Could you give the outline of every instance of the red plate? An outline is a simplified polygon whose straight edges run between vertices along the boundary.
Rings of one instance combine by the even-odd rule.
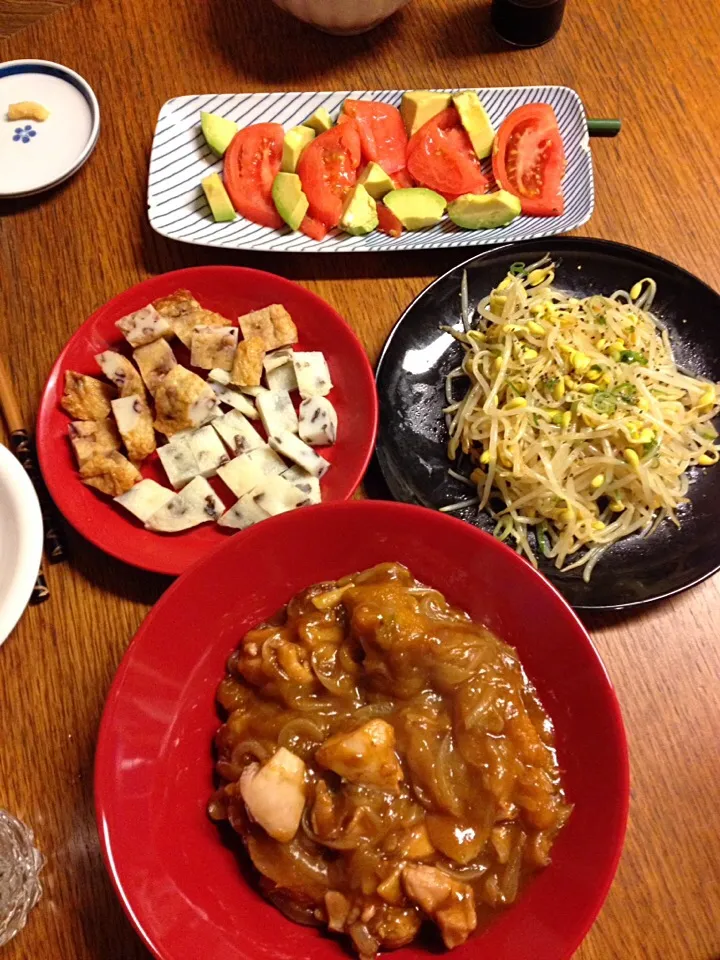
[[[449,955],[455,960],[489,957],[500,960],[564,960],[572,955],[598,913],[614,875],[623,842],[629,797],[627,746],[620,711],[610,682],[586,631],[568,605],[548,582],[508,547],[462,521],[423,508],[387,502],[356,501],[310,507],[263,522],[206,557],[169,588],[149,614],[127,652],[110,691],[100,731],[95,772],[97,822],[106,865],[129,917],[146,944],[160,960],[197,960],[198,956],[228,960],[339,960],[346,955],[339,943],[317,930],[293,924],[264,900],[248,882],[248,874],[205,811],[213,786],[212,738],[219,725],[214,698],[227,658],[249,628],[278,610],[298,589],[385,561],[399,561],[518,649],[524,664],[554,722],[567,791],[576,808],[554,847],[552,865],[536,876],[516,905],[499,915],[492,926]],[[425,960],[430,954],[416,946],[392,952],[393,960]]]
[[[178,575],[234,532],[210,523],[176,535],[153,533],[109,498],[81,483],[66,432],[71,418],[58,406],[63,393],[65,371],[70,369],[102,378],[93,356],[109,348],[128,354],[125,341],[114,325],[116,320],[156,299],[186,287],[204,307],[236,321],[239,315],[275,303],[284,304],[297,324],[300,350],[321,350],[327,359],[334,385],[329,397],[337,410],[339,423],[337,444],[320,451],[333,465],[321,482],[322,496],[327,501],[348,499],[360,484],[373,450],[377,431],[378,405],[372,369],[361,343],[339,314],[322,299],[294,282],[269,273],[241,267],[211,266],[185,269],[151,278],[118,295],[94,313],[73,335],[53,367],[42,396],[37,426],[37,446],[41,470],[48,488],[61,513],[85,537],[107,553],[130,564],[163,574]],[[142,474],[170,486],[156,453],[144,463]],[[211,482],[227,506],[231,506],[235,498],[220,480]]]

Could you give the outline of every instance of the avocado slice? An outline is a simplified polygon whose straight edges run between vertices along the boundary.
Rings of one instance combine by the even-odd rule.
[[[364,185],[367,191],[375,200],[379,200],[395,188],[391,178],[385,172],[379,164],[373,161],[366,166],[357,182]]]
[[[463,228],[472,230],[485,229],[491,229],[507,225],[519,216],[521,212],[521,202],[516,196],[504,190],[500,190],[494,193],[484,195],[466,194],[455,199],[448,206],[448,215],[455,224]]]
[[[304,126],[297,126],[290,129],[286,134],[284,139],[281,169],[282,172],[293,173],[295,172],[302,153],[305,148],[315,137],[315,132],[309,128]]]
[[[417,230],[427,226],[433,226],[441,220],[447,205],[445,199],[439,194],[427,188],[402,188],[391,192],[386,195],[383,202],[402,223],[406,230]]]
[[[411,136],[427,122],[448,107],[452,101],[449,94],[420,90],[422,91],[408,91],[403,95],[400,110],[408,135]]]
[[[308,200],[302,189],[302,184],[299,176],[295,173],[281,172],[274,178],[272,189],[272,198],[278,212],[282,218],[293,231],[298,230],[307,212],[309,204]]]
[[[495,136],[495,132],[488,116],[477,94],[473,91],[465,91],[452,97],[453,102],[459,114],[461,122],[471,141],[474,150],[479,160],[490,156]]]
[[[368,234],[378,227],[378,219],[376,202],[363,184],[357,184],[350,193],[339,223],[340,228],[352,236],[360,236]]]
[[[308,119],[303,122],[302,126],[307,127],[315,131],[316,135],[328,130],[333,126],[333,122],[328,110],[324,107],[319,107]]]
[[[236,219],[236,213],[229,196],[218,173],[214,173],[200,181],[213,216],[215,222],[228,222]]]
[[[201,111],[201,128],[206,141],[210,147],[218,156],[222,157],[238,130],[238,124],[224,117],[203,111]]]

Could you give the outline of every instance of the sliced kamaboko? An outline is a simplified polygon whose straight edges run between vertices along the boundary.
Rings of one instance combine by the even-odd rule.
[[[272,516],[287,512],[300,506],[306,498],[300,490],[281,476],[275,475],[265,477],[262,482],[253,489],[251,495],[256,504]]]
[[[139,520],[144,523],[171,499],[175,496],[175,492],[151,479],[144,479],[121,496],[114,497],[115,501],[135,516]]]
[[[316,396],[325,396],[329,393],[333,386],[325,356],[320,352],[294,352],[292,359],[300,395],[304,399]]]
[[[153,342],[163,337],[169,337],[173,336],[173,330],[168,320],[159,314],[153,305],[149,304],[147,306],[118,320],[115,325],[122,333],[127,341],[134,347],[139,347]]]
[[[266,371],[266,378],[269,390],[284,391],[290,392],[298,388],[297,380],[295,374],[294,368],[290,357],[288,357],[284,363],[276,365],[271,369]]]
[[[177,532],[194,527],[206,522],[217,521],[224,511],[224,505],[205,478],[198,476],[187,485],[180,493],[175,495],[146,521],[146,528],[160,532]]]
[[[195,328],[193,332],[191,346],[191,366],[209,370],[218,369],[226,371],[231,370],[238,341],[238,327],[231,327],[204,326]]]
[[[293,839],[299,827],[306,799],[305,766],[303,760],[282,746],[261,768],[258,763],[251,763],[244,769],[240,778],[240,793],[250,816],[274,839],[281,843],[287,843]]]
[[[267,446],[264,440],[243,414],[237,410],[231,410],[222,416],[213,420],[212,425],[234,456],[238,456],[244,453]]]
[[[230,384],[230,374],[228,371],[218,368],[212,368],[208,374],[208,380],[219,384],[223,386],[226,386]]]
[[[286,347],[278,349],[266,354],[263,361],[263,366],[266,374],[281,366],[285,365],[292,362],[293,350],[291,347]]]
[[[325,474],[330,467],[330,463],[318,454],[309,446],[292,433],[285,432],[278,435],[270,434],[268,442],[271,448],[296,464],[313,476],[319,479]]]
[[[219,525],[241,530],[246,529],[256,523],[268,518],[270,514],[257,505],[250,494],[246,494],[235,503],[218,521]]]
[[[298,430],[298,419],[288,391],[280,390],[268,390],[257,397],[256,404],[262,422],[268,436],[278,436],[286,432],[296,434]]]
[[[94,356],[95,360],[105,376],[117,387],[121,398],[134,395],[145,396],[145,388],[139,372],[126,357],[114,351],[108,350]]]
[[[259,415],[252,401],[237,388],[230,386],[227,387],[215,381],[210,381],[209,385],[216,397],[219,403],[233,408],[251,419],[258,419]]]
[[[140,370],[142,377],[149,391],[153,395],[166,375],[177,365],[177,360],[171,347],[165,339],[160,339],[152,343],[138,348],[134,350],[133,356]]]
[[[131,461],[138,462],[143,460],[156,449],[156,444],[152,415],[144,397],[135,395],[119,398],[111,402],[112,411],[119,431]]]
[[[162,380],[155,391],[156,415],[155,428],[169,437],[182,430],[200,426],[212,419],[217,413],[218,401],[209,384],[196,374],[184,367],[179,365],[172,368]]]
[[[189,439],[184,436],[174,438],[171,442],[158,448],[158,455],[169,481],[176,490],[180,489],[200,474],[200,468],[191,448]]]
[[[284,472],[281,476],[299,490],[307,500],[307,504],[303,503],[298,505],[306,505],[319,503],[322,501],[320,484],[318,479],[297,466],[293,466]]]
[[[278,475],[286,470],[286,463],[273,451],[266,446],[241,455],[219,468],[218,474],[236,497],[240,498],[254,490],[269,476]]]
[[[200,476],[208,478],[216,475],[219,467],[229,461],[228,455],[218,435],[210,423],[190,433],[188,440],[192,452],[197,462]]]
[[[299,433],[300,439],[313,446],[321,446],[334,444],[336,440],[338,420],[336,410],[327,398],[318,396],[306,399],[301,402],[299,409]]]
[[[121,444],[121,439],[114,420],[107,418],[96,420],[74,421],[70,423],[68,428],[70,440],[79,466],[92,457],[109,453],[113,451],[119,451]]]

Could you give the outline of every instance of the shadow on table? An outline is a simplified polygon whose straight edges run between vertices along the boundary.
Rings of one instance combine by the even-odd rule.
[[[481,54],[489,55],[503,53],[515,48],[503,41],[495,32],[491,24],[491,0],[482,0],[482,2],[468,5],[459,5],[448,8],[443,5],[432,6],[426,16],[437,20],[428,24],[428,30],[435,30],[438,38],[436,48],[439,56],[455,63],[464,59],[474,58]],[[479,87],[484,83],[480,66],[476,82]],[[449,80],[449,86],[454,81]]]
[[[279,84],[281,89],[294,89],[298,82],[307,78],[319,78],[339,66],[348,67],[356,61],[377,56],[378,52],[395,41],[402,28],[403,10],[368,33],[350,37],[338,37],[323,33],[278,9],[268,0],[243,1],[208,0],[208,39],[235,67],[241,61],[243,74],[264,84]]]

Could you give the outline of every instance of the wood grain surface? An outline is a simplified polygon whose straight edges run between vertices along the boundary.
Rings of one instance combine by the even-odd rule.
[[[175,244],[151,233],[145,213],[147,162],[154,121],[164,99],[201,92],[562,83],[578,89],[590,115],[623,118],[621,137],[592,143],[597,177],[597,211],[582,233],[627,242],[672,259],[720,289],[717,64],[720,59],[720,23],[716,4],[698,0],[664,4],[649,0],[569,0],[565,25],[554,43],[531,52],[502,49],[488,29],[488,6],[471,0],[414,0],[396,17],[366,36],[338,40],[312,31],[277,11],[268,0],[82,0],[0,41],[0,60],[35,56],[64,62],[84,75],[97,91],[102,111],[102,132],[95,154],[73,181],[45,196],[0,204],[0,347],[12,366],[26,416],[34,417],[44,381],[59,350],[84,318],[110,297],[149,275],[197,263],[224,262],[257,266],[294,278],[323,296],[349,320],[374,360],[401,309],[434,277],[461,259],[458,253],[334,257],[232,254]],[[148,956],[121,911],[102,867],[92,808],[92,757],[103,704],[112,676],[136,628],[169,581],[113,562],[71,532],[71,562],[48,569],[51,601],[28,612],[0,652],[0,804],[31,824],[46,855],[45,894],[24,932],[3,951],[3,960],[139,960]],[[593,617],[588,622],[623,705],[631,750],[633,799],[625,853],[605,908],[577,954],[579,960],[716,960],[720,956],[719,697],[720,579],[716,578],[685,594],[628,616]],[[56,6],[49,0],[0,0],[0,36]]]

